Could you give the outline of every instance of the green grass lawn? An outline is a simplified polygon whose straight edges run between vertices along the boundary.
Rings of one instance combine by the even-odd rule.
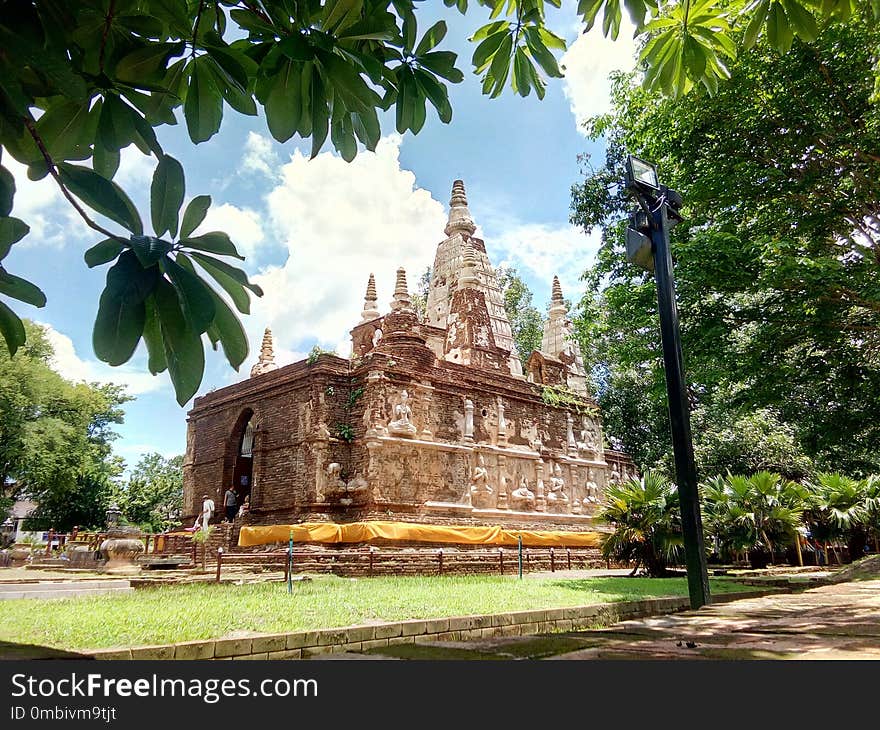
[[[514,577],[465,576],[352,579],[318,575],[311,581],[295,583],[293,595],[287,595],[286,584],[215,585],[207,584],[153,588],[122,595],[50,600],[27,599],[0,601],[0,640],[70,649],[122,647],[224,637],[235,632],[273,633],[328,628],[374,622],[550,608],[657,597],[688,595],[685,578],[660,579],[603,577],[585,579],[531,578],[521,581]],[[719,593],[750,589],[733,581],[713,580],[712,591]]]

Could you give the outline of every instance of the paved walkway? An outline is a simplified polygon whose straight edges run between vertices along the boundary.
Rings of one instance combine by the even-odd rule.
[[[695,611],[623,622],[604,629],[541,636],[511,637],[459,642],[438,642],[382,648],[380,656],[400,658],[444,659],[670,659],[880,659],[880,580],[865,580],[830,585],[790,594],[779,594],[711,606]]]

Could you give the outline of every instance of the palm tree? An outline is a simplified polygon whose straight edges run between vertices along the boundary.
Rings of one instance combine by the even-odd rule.
[[[872,509],[877,504],[876,499],[868,492],[877,490],[872,481],[853,479],[840,474],[827,472],[817,474],[808,485],[809,492],[805,517],[814,537],[822,543],[841,541],[847,542],[851,561],[857,559],[863,555],[867,539]]]
[[[777,550],[795,541],[803,509],[803,491],[798,485],[770,472],[759,472],[750,476],[728,474],[724,477],[716,477],[702,486],[704,517],[707,533],[717,539],[722,548],[735,553],[746,552],[753,568],[775,563]]]
[[[646,472],[642,480],[635,478],[616,484],[609,485],[605,492],[605,503],[597,516],[602,521],[613,526],[615,530],[604,538],[601,551],[605,558],[623,561],[634,561],[635,565],[631,574],[635,575],[640,566],[644,567],[649,576],[656,577],[667,575],[667,565],[675,560],[680,553],[682,542],[678,494],[674,485],[658,473]]]
[[[880,475],[871,475],[865,479],[865,491],[866,499],[865,504],[867,512],[867,527],[869,536],[873,538],[875,552],[880,553]]]

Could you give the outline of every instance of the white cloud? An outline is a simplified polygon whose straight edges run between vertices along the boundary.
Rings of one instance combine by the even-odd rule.
[[[601,242],[601,234],[597,231],[586,236],[582,230],[572,226],[554,227],[543,224],[518,224],[502,230],[491,238],[493,250],[498,251],[499,265],[512,265],[527,279],[542,283],[549,290],[554,275],[558,274],[565,296],[572,300],[577,300],[585,287],[579,277],[593,262]]]
[[[213,205],[209,208],[205,219],[195,232],[195,236],[210,231],[222,231],[228,234],[240,253],[248,258],[255,257],[258,248],[265,238],[259,215],[254,210],[247,208],[240,208],[228,202],[220,205]]]
[[[136,196],[137,191],[142,191],[147,196],[152,180],[153,173],[158,162],[153,156],[144,154],[133,144],[121,151],[119,168],[113,179],[119,185],[132,197]]]
[[[77,382],[82,381],[89,382],[112,383],[126,386],[128,394],[137,395],[158,390],[165,385],[166,380],[159,376],[153,376],[144,369],[128,365],[117,367],[111,367],[97,360],[84,360],[77,355],[73,342],[70,338],[46,323],[40,323],[46,330],[47,338],[55,351],[52,364],[53,369],[65,378]]]
[[[30,180],[27,176],[27,167],[19,163],[9,155],[4,155],[3,164],[14,176],[16,189],[13,204],[12,216],[19,218],[30,226],[30,234],[16,245],[23,248],[35,246],[60,248],[64,246],[71,229],[61,210],[69,205],[63,198],[55,181],[49,175],[39,181]]]
[[[579,35],[563,56],[560,62],[565,69],[563,89],[579,126],[583,119],[608,112],[610,108],[610,92],[611,86],[608,76],[614,70],[628,71],[634,68],[636,44],[632,37],[635,27],[624,13],[617,41],[603,36],[599,23],[588,33]]]
[[[425,190],[417,187],[414,173],[400,168],[399,153],[401,138],[395,135],[381,140],[375,152],[362,151],[351,164],[330,153],[323,153],[311,160],[297,151],[280,170],[280,180],[267,197],[268,223],[275,237],[289,252],[284,265],[266,267],[255,279],[264,288],[265,296],[254,301],[253,314],[247,319],[254,362],[265,326],[272,326],[277,348],[283,357],[297,357],[315,341],[327,349],[333,348],[346,357],[350,351],[348,331],[359,321],[368,276],[372,272],[376,277],[380,309],[388,311],[398,265],[406,268],[411,291],[420,273],[432,263],[436,244],[442,240],[446,217],[443,206]]]
[[[249,131],[247,138],[242,159],[242,170],[260,173],[272,178],[277,177],[280,162],[272,147],[273,143],[270,139],[257,133]]]

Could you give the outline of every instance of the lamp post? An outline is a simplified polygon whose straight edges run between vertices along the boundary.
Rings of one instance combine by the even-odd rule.
[[[680,209],[683,201],[678,193],[659,183],[655,165],[630,155],[627,160],[625,186],[640,206],[630,215],[630,225],[626,233],[627,259],[638,266],[655,274],[671,432],[680,505],[690,601],[693,609],[711,603],[710,595],[688,404],[668,231],[672,224],[681,220]]]

